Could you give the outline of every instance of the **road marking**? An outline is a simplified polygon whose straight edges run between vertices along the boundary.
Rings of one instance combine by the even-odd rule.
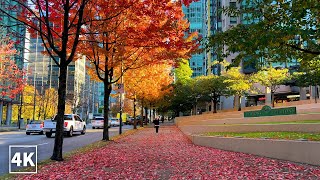
[[[45,145],[49,143],[41,143],[43,144],[38,144],[38,146]]]

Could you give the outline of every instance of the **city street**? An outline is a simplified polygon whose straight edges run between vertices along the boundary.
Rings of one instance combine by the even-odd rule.
[[[24,130],[19,131],[0,132],[0,165],[1,163],[0,170],[0,175],[8,173],[9,165],[8,166],[9,159],[8,161],[9,151],[9,145],[37,145],[38,149],[38,162],[42,160],[50,158],[52,154],[54,143],[54,135],[52,138],[48,138],[44,135],[30,134],[32,135],[26,135]],[[97,141],[102,139],[102,129],[92,129],[89,126],[85,135],[76,134],[72,137],[67,137],[65,136],[63,144],[63,151],[68,152],[78,148]],[[119,127],[113,127],[109,129],[110,136],[118,135]],[[126,124],[123,128],[123,132],[129,129],[132,129],[132,126]]]

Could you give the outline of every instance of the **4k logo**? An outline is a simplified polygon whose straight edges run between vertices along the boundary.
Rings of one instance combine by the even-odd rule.
[[[35,145],[10,145],[9,148],[9,173],[37,173],[37,146]],[[22,167],[22,170],[18,170],[21,169]]]

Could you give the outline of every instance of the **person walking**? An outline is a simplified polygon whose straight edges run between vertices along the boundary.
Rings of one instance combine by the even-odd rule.
[[[156,132],[157,134],[160,126],[160,123],[158,118],[157,117],[154,121],[153,119],[154,127],[156,128]]]

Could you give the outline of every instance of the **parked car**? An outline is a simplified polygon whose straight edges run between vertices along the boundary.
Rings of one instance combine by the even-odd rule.
[[[96,116],[98,117],[94,117],[92,121],[91,119],[92,129],[99,128],[103,128],[104,124],[104,117],[100,116]],[[108,127],[111,127],[111,121],[109,118],[108,123]]]
[[[117,118],[111,118],[111,126],[120,126],[120,120]]]
[[[134,118],[133,117],[129,119],[127,124],[132,125],[134,125]],[[141,124],[140,123],[140,121],[137,117],[136,120],[137,125]]]
[[[43,128],[44,126],[44,122],[43,120],[39,120],[37,121],[33,120],[29,122],[26,126],[26,135],[30,135],[32,133],[44,134]]]
[[[73,133],[76,132],[81,132],[81,134],[85,134],[86,132],[86,123],[76,114],[65,114],[64,117],[64,131],[69,137],[73,136]],[[50,120],[45,120],[44,122],[44,126],[43,130],[45,133],[47,137],[51,137],[53,132],[54,134],[56,131],[56,116],[54,119]]]

